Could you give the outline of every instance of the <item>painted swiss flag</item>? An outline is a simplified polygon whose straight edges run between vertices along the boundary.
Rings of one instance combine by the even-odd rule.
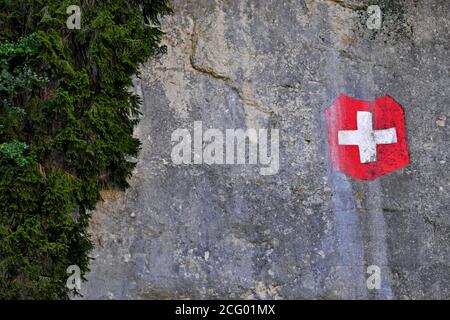
[[[372,101],[357,100],[341,94],[332,105],[326,109],[330,158],[332,169],[346,174],[356,179],[372,180],[406,166],[409,162],[405,128],[405,121],[403,108],[393,99],[387,95]]]

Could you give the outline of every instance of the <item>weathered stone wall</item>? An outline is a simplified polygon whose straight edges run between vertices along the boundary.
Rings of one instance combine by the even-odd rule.
[[[135,132],[144,145],[130,187],[125,193],[112,191],[104,193],[104,201],[92,215],[92,232],[96,247],[90,273],[82,289],[86,298],[136,298],[140,299],[177,298],[450,298],[450,154],[449,21],[450,2],[446,0],[387,1],[251,0],[174,0],[174,15],[164,19],[168,54],[143,65],[142,80],[136,83],[136,90],[143,90],[143,119]],[[329,170],[327,132],[324,110],[340,93],[367,101],[388,94],[401,104],[405,110],[410,163],[407,167],[371,182],[354,180]],[[171,160],[171,133],[177,128],[193,129],[193,122],[200,120],[209,128],[280,128],[280,169],[277,175],[262,176],[256,165],[174,165]],[[383,21],[381,30],[369,30],[366,25],[368,5],[378,3],[382,9]],[[373,264],[381,267],[382,289],[369,291],[366,286],[366,267]]]

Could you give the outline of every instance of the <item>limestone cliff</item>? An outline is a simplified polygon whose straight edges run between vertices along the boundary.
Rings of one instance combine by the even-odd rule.
[[[450,206],[449,53],[450,2],[446,0],[389,1],[273,0],[174,0],[174,14],[164,20],[168,53],[142,66],[142,75],[135,87],[143,96],[142,118],[135,134],[143,143],[136,170],[125,193],[107,192],[92,217],[92,234],[96,244],[88,280],[81,289],[86,298],[162,299],[169,298],[235,298],[239,299],[294,298],[450,298]],[[404,107],[406,119],[410,164],[405,168],[372,181],[357,181],[329,170],[327,128],[324,111],[341,92],[364,101],[389,94]],[[276,128],[280,130],[280,169],[277,175],[262,176],[257,165],[173,165],[171,158],[171,134],[177,127],[192,130],[194,121],[202,121],[206,128]],[[381,290],[369,290],[366,285],[368,265],[379,265],[382,277]],[[369,29],[367,7],[377,2],[383,12],[381,29]]]

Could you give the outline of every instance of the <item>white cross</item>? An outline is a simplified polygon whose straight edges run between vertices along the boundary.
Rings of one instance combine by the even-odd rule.
[[[357,111],[357,130],[338,130],[338,145],[356,145],[359,147],[360,159],[361,163],[377,162],[377,144],[391,144],[397,142],[396,128],[392,128],[379,130],[373,130],[372,112]]]

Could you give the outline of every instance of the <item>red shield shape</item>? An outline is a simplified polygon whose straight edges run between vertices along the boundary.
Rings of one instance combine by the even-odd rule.
[[[346,174],[356,179],[372,180],[406,166],[409,162],[409,158],[406,139],[404,113],[403,109],[395,100],[388,96],[384,96],[373,101],[358,100],[341,94],[337,99],[334,104],[326,109],[330,158],[332,169]]]

